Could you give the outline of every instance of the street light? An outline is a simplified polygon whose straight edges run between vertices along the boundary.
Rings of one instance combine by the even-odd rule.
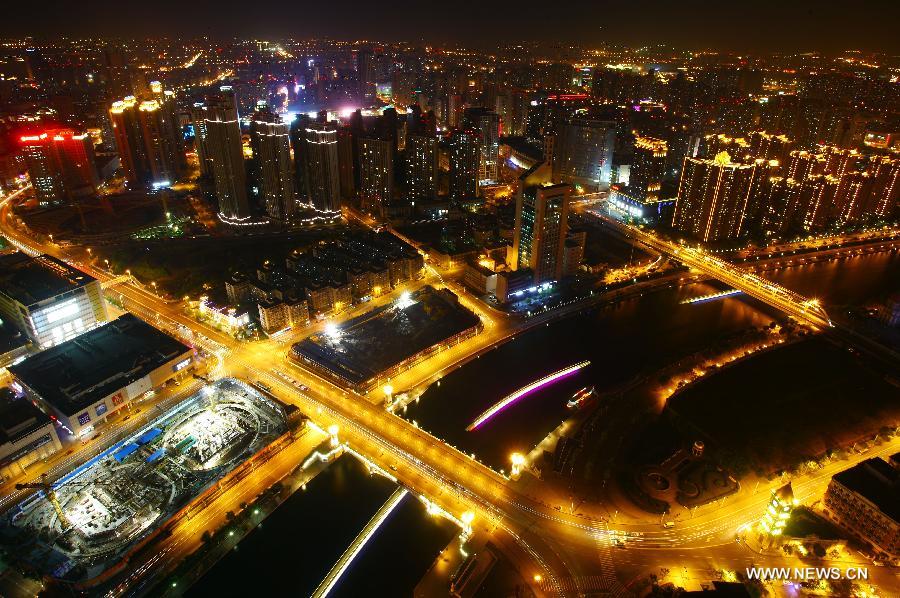
[[[523,468],[526,463],[525,457],[520,453],[513,453],[510,458],[512,464],[512,468],[510,477],[514,479],[520,475]]]

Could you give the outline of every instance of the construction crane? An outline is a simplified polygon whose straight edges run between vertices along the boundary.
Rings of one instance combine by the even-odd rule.
[[[47,473],[41,475],[41,482],[17,483],[15,487],[17,490],[28,489],[35,489],[42,490],[56,512],[59,520],[64,531],[73,526],[65,515],[57,498],[55,491],[52,486],[47,480]]]

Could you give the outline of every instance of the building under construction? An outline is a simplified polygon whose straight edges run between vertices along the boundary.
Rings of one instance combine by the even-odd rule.
[[[38,490],[7,513],[0,528],[4,545],[13,546],[22,566],[43,575],[74,581],[93,579],[117,562],[133,546],[155,530],[207,488],[286,431],[286,419],[283,407],[236,379],[223,379],[203,389],[128,438],[119,442],[51,484],[43,480],[22,486]]]

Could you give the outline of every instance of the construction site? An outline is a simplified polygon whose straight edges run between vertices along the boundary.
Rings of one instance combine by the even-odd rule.
[[[75,582],[95,578],[116,563],[133,548],[213,484],[286,431],[286,419],[283,407],[239,380],[223,379],[205,387],[133,435],[117,443],[53,483],[37,482],[23,485],[38,490],[5,514],[0,529],[1,541],[21,560],[20,565],[39,574]]]

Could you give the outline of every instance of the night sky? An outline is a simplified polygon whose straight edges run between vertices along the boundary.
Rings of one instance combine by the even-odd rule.
[[[687,49],[725,49],[750,52],[819,50],[833,52],[851,48],[900,54],[900,0],[744,1],[733,0],[563,1],[502,0],[498,1],[440,0],[413,2],[406,0],[371,1],[349,0],[310,2],[306,0],[255,2],[228,0],[197,2],[181,0],[147,0],[140,2],[101,0],[17,2],[8,6],[0,23],[0,34],[39,36],[98,34],[103,36],[198,35],[253,37],[332,37],[340,39],[364,38],[391,41],[457,42],[487,47],[524,40],[598,45],[604,42],[629,45],[668,44]]]

